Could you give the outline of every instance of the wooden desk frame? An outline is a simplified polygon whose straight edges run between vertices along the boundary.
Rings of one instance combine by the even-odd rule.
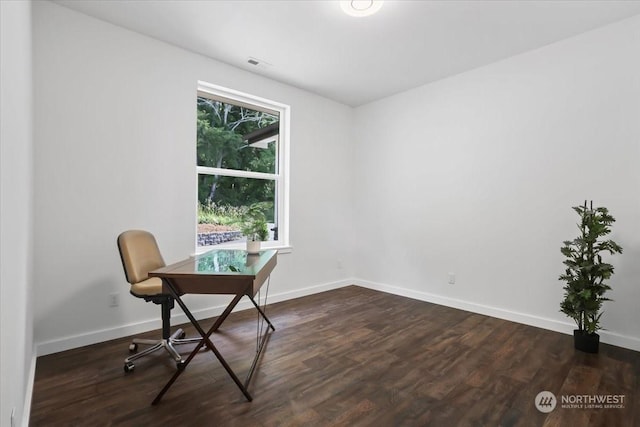
[[[265,251],[269,257],[267,262],[254,274],[236,274],[232,272],[224,274],[202,274],[181,272],[180,269],[195,261],[194,257],[151,272],[149,277],[160,277],[163,282],[163,291],[171,295],[180,306],[190,321],[202,338],[187,358],[182,360],[178,365],[178,369],[155,398],[151,405],[156,405],[176,380],[184,371],[194,357],[204,346],[211,350],[248,401],[252,401],[252,397],[247,389],[271,330],[275,331],[274,327],[254,298],[266,280],[267,284],[267,293],[264,304],[266,307],[271,272],[277,263],[277,251]],[[219,328],[239,302],[246,294],[268,326],[258,341],[256,353],[244,383],[242,383],[210,339],[211,335]],[[181,298],[181,295],[190,293],[201,294],[231,294],[235,295],[223,312],[216,320],[206,333]]]

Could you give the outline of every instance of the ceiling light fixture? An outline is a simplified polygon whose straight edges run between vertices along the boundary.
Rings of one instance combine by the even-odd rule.
[[[351,16],[358,17],[362,17],[369,16],[377,12],[382,7],[383,1],[381,0],[349,0],[345,1],[340,1],[341,6],[344,12]]]

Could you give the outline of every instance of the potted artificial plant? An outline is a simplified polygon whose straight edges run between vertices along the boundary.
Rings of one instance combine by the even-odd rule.
[[[263,211],[263,204],[257,203],[248,207],[241,218],[239,224],[241,232],[246,236],[247,241],[247,252],[254,255],[260,251],[260,242],[268,240],[269,234],[266,217]]]
[[[601,253],[607,252],[611,254],[622,253],[622,249],[616,242],[603,238],[611,232],[610,227],[615,220],[604,207],[593,208],[593,201],[588,208],[586,200],[583,206],[572,207],[580,217],[578,225],[581,234],[573,240],[564,242],[561,252],[566,258],[563,262],[566,267],[565,273],[560,276],[559,280],[566,282],[564,289],[564,298],[560,305],[561,311],[576,322],[578,329],[574,330],[574,347],[579,350],[591,353],[597,353],[599,345],[599,336],[597,332],[600,328],[601,309],[603,302],[609,300],[603,295],[612,288],[605,282],[613,275],[614,266],[603,261]]]

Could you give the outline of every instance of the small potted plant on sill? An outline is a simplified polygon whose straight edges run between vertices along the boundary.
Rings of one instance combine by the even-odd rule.
[[[603,302],[610,299],[605,297],[605,292],[612,288],[605,282],[613,276],[614,266],[603,261],[601,253],[608,252],[612,255],[616,253],[622,253],[622,247],[613,241],[603,238],[611,232],[610,227],[615,221],[606,208],[602,207],[593,208],[593,201],[588,208],[586,200],[583,206],[572,207],[580,217],[578,225],[581,234],[573,240],[564,242],[561,252],[566,258],[563,263],[566,267],[565,273],[559,276],[559,280],[566,281],[564,297],[559,310],[575,321],[578,327],[574,332],[574,347],[579,350],[591,353],[597,353],[599,348],[599,336],[597,332],[600,328],[601,311]]]
[[[269,236],[268,226],[264,212],[264,203],[255,203],[247,208],[245,213],[242,216],[239,222],[241,232],[246,236],[247,242],[247,252],[250,254],[257,254],[260,250],[261,242],[268,240]]]

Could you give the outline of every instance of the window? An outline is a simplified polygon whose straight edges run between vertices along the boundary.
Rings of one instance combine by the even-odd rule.
[[[246,240],[241,231],[240,220],[247,212],[263,212],[268,225],[269,235],[263,247],[289,247],[288,232],[288,150],[289,106],[199,81],[197,97],[197,136],[196,145],[197,197],[197,251],[212,247],[243,247]]]

